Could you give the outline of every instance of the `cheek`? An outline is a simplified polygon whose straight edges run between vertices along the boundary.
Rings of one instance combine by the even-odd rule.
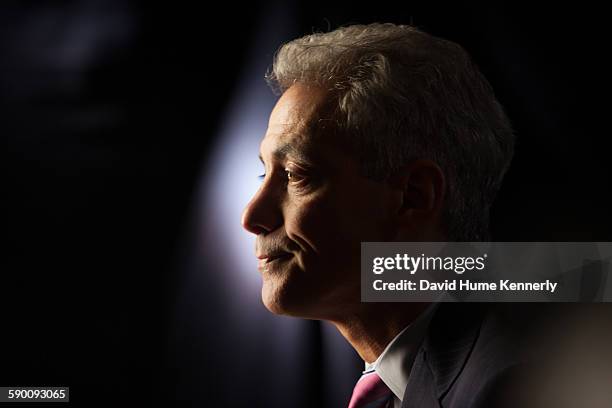
[[[355,193],[354,190],[346,191],[338,189],[314,196],[297,200],[287,207],[285,225],[289,238],[306,245],[308,251],[321,255],[328,255],[342,258],[350,252],[353,256],[359,254],[361,241],[379,241],[384,240],[383,227],[385,223],[382,207],[375,197]]]
[[[317,253],[326,252],[326,248],[330,247],[330,234],[334,235],[343,228],[338,217],[338,212],[336,207],[327,195],[321,194],[319,195],[300,199],[295,201],[288,205],[285,214],[285,227],[289,238],[299,243],[308,253]]]

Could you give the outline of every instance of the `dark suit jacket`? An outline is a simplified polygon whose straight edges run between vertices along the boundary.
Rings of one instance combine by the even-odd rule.
[[[529,396],[523,380],[535,353],[533,340],[525,333],[529,332],[524,313],[507,314],[508,307],[488,304],[472,304],[446,303],[440,305],[432,320],[427,334],[413,364],[409,381],[404,394],[402,408],[420,408],[443,407],[461,408],[474,407],[523,407],[529,402]],[[508,306],[518,311],[522,306],[513,304]]]

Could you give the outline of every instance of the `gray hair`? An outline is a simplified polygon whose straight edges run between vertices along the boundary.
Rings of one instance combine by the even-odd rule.
[[[332,114],[335,131],[360,161],[364,175],[376,179],[383,180],[413,160],[423,158],[435,161],[445,174],[447,185],[444,214],[449,240],[466,241],[479,241],[488,239],[489,210],[512,158],[514,137],[510,122],[487,81],[464,50],[455,43],[429,35],[411,26],[375,23],[342,27],[331,32],[308,35],[285,44],[277,52],[267,79],[273,89],[283,92],[296,82],[324,87],[332,96]]]

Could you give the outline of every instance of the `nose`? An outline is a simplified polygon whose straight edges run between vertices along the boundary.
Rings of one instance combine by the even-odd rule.
[[[241,221],[243,228],[252,233],[257,235],[262,234],[266,234],[278,228],[282,223],[282,215],[280,208],[279,200],[269,183],[264,183],[247,205],[243,212]]]

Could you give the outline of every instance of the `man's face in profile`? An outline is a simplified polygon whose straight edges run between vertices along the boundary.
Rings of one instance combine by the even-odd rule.
[[[270,115],[269,126],[260,147],[260,155],[265,167],[265,176],[259,189],[244,211],[242,222],[247,231],[257,234],[256,251],[263,280],[262,299],[266,307],[273,312],[304,317],[331,320],[359,305],[360,297],[360,280],[359,265],[361,241],[384,241],[390,239],[393,229],[393,191],[384,183],[371,180],[360,175],[358,164],[332,135],[319,130],[316,124],[325,119],[321,113],[328,94],[322,90],[298,84],[291,86],[281,97]]]

